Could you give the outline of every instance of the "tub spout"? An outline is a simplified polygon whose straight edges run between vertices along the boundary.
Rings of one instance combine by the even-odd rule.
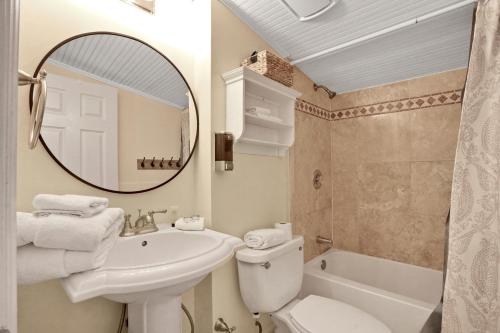
[[[317,243],[321,244],[325,244],[329,246],[329,247],[333,247],[333,241],[331,239],[320,236],[317,236],[316,241]]]

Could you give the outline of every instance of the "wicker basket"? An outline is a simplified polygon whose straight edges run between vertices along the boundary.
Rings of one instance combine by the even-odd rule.
[[[243,60],[241,66],[245,66],[254,71],[289,87],[293,86],[293,66],[280,57],[266,50],[263,50],[258,52],[254,52],[250,57]]]

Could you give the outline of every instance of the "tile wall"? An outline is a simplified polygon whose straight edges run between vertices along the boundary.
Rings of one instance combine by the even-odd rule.
[[[291,218],[296,232],[304,234],[306,239],[305,253],[307,261],[327,249],[314,243],[316,235],[332,237],[337,248],[437,269],[442,268],[444,245],[444,224],[449,206],[454,157],[461,110],[461,90],[464,86],[466,69],[447,72],[392,84],[339,95],[332,100],[330,110],[299,100],[296,107],[296,135],[294,152]],[[322,170],[322,187],[316,191],[312,185],[312,176],[315,169]]]

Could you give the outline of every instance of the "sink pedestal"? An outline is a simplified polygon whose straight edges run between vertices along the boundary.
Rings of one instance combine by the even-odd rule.
[[[160,226],[160,230],[154,233],[119,238],[111,250],[105,263],[102,267],[95,270],[74,274],[62,281],[63,286],[71,301],[78,302],[100,296],[116,302],[128,305],[130,333],[181,333],[182,320],[181,295],[193,287],[214,270],[229,260],[244,243],[238,238],[206,229],[202,231],[181,231],[165,226]]]
[[[129,333],[180,333],[182,328],[181,311],[181,296],[168,296],[162,295],[162,296],[151,298],[143,302],[137,302],[128,304]]]

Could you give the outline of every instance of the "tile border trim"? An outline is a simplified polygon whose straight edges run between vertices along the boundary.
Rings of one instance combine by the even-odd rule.
[[[331,121],[368,116],[383,114],[416,110],[445,105],[458,104],[462,102],[462,89],[447,91],[419,96],[387,101],[330,111],[301,99],[296,100],[295,110],[302,112],[327,120]]]
[[[301,99],[297,97],[295,104],[295,110],[323,119],[327,120],[331,120],[331,111],[319,106]]]

